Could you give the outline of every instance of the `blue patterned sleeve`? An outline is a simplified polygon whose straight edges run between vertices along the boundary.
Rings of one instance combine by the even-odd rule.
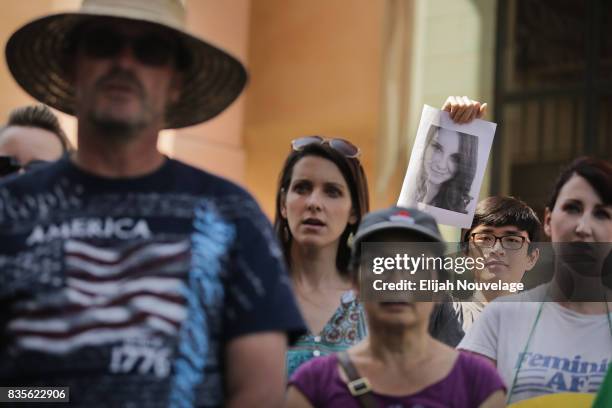
[[[229,339],[250,333],[268,331],[280,331],[287,332],[291,341],[305,332],[305,326],[295,300],[283,258],[270,224],[253,199],[248,196],[224,207],[225,214],[233,219],[236,227],[236,234],[234,244],[228,259],[229,273],[226,286],[227,294],[225,306],[225,338]]]

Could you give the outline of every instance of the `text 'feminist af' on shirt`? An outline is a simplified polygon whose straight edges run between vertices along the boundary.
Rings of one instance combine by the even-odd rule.
[[[510,403],[541,395],[564,392],[597,393],[608,368],[612,361],[612,339],[608,320],[605,314],[589,315],[576,312],[551,301],[537,302],[533,299],[545,299],[547,285],[542,285],[524,293],[505,298],[514,300],[495,301],[489,304],[467,333],[458,348],[478,353],[497,361],[497,367],[510,392],[514,378],[518,370],[515,386],[512,391]],[[540,317],[534,329],[534,325],[540,304],[542,308]],[[533,336],[527,347],[527,341],[533,328]]]

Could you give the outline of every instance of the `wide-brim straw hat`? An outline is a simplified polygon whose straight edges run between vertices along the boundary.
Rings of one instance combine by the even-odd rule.
[[[63,62],[68,36],[77,26],[104,17],[109,17],[150,23],[168,29],[176,34],[185,50],[190,53],[191,62],[183,73],[182,92],[179,100],[167,108],[165,128],[181,128],[203,122],[219,114],[237,98],[247,82],[247,72],[240,62],[226,52],[188,33],[185,29],[185,10],[181,0],[84,0],[79,12],[49,15],[32,21],[16,31],[7,42],[6,49],[7,64],[14,78],[25,91],[39,101],[63,112],[74,115],[75,109],[75,91]]]

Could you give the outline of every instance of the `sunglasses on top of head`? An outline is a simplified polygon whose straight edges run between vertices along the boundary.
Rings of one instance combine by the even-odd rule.
[[[291,142],[292,149],[295,151],[302,151],[306,146],[315,144],[318,145],[328,144],[333,149],[347,158],[358,158],[361,152],[359,148],[350,142],[344,139],[336,138],[326,139],[319,136],[308,136],[295,139]]]

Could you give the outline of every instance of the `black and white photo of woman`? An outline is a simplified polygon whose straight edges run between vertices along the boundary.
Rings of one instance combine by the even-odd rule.
[[[473,199],[470,192],[476,171],[478,159],[478,140],[476,136],[440,127],[432,124],[428,131],[421,165],[417,179],[416,194],[416,201],[436,207],[460,213],[467,213],[467,207]]]

